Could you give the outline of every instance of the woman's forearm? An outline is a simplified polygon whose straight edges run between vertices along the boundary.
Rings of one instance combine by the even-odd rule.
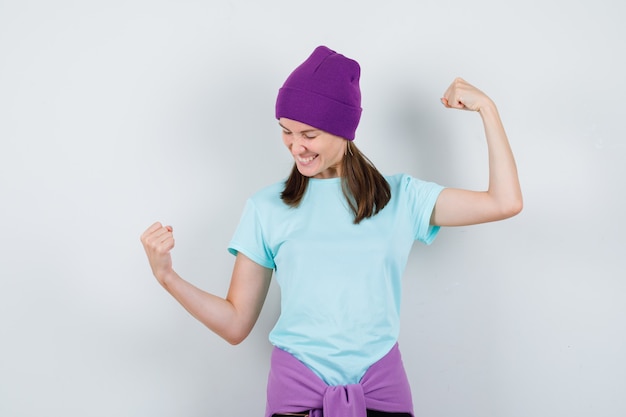
[[[195,286],[182,278],[173,270],[161,277],[156,277],[166,291],[167,291],[194,317],[215,333],[233,345],[242,341],[246,337],[248,332],[243,331],[238,324],[237,311],[231,302],[223,298],[205,291]]]
[[[487,192],[494,200],[504,213],[512,215],[518,213],[522,208],[523,202],[516,164],[509,142],[497,109],[494,103],[490,99],[478,110],[481,116],[483,121],[488,148],[489,174],[489,187]]]

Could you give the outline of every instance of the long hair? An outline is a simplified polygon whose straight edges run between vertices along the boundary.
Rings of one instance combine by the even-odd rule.
[[[390,186],[381,173],[376,169],[374,165],[350,140],[347,145],[346,154],[342,161],[342,169],[341,180],[342,190],[349,206],[354,215],[354,223],[358,224],[364,219],[375,215],[386,206],[391,197]],[[295,163],[281,194],[282,201],[291,207],[298,207],[306,191],[309,179],[298,171]]]

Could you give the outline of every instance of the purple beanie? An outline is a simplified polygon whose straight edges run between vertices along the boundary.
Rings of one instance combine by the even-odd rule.
[[[283,117],[301,122],[348,140],[353,140],[361,115],[361,97],[359,84],[360,72],[360,67],[357,62],[333,51],[324,46],[319,46],[313,52],[310,57],[294,70],[287,79],[278,94],[276,105],[276,119]]]

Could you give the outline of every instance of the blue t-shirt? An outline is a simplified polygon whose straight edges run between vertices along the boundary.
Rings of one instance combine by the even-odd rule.
[[[270,335],[270,343],[292,354],[315,372],[329,385],[343,385],[357,383],[368,368],[390,351],[399,337],[401,280],[412,245],[415,239],[430,245],[440,228],[430,225],[430,217],[442,186],[400,174],[385,177],[391,188],[391,200],[378,214],[355,225],[353,215],[342,192],[340,178],[311,179],[299,208],[290,208],[280,198],[284,181],[267,187],[253,195],[247,202],[239,224],[229,246],[230,253],[241,252],[258,264],[272,269],[281,289],[281,314]]]

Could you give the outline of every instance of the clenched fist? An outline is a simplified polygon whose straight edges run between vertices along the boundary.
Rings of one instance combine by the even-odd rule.
[[[461,78],[456,78],[444,93],[441,101],[445,107],[466,110],[479,111],[486,106],[493,105],[493,103],[487,95]]]
[[[163,283],[166,276],[173,271],[172,266],[172,261],[170,251],[174,248],[175,242],[173,235],[173,228],[170,226],[163,226],[160,222],[156,222],[147,229],[141,236],[141,240],[149,261],[153,273],[159,282]]]

